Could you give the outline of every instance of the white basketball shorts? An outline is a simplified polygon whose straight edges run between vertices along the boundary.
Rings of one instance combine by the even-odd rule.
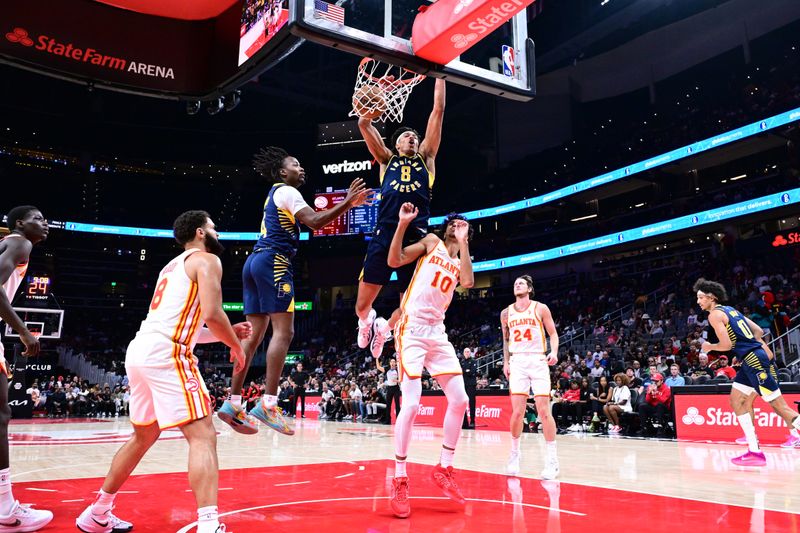
[[[404,316],[396,329],[396,348],[399,355],[399,374],[401,382],[404,378],[420,378],[424,366],[432,376],[449,375],[458,375],[462,374],[461,366],[454,349],[447,336],[444,324],[440,323],[433,325],[409,323]]]
[[[204,382],[197,368],[196,359],[188,350],[187,346],[176,344],[159,335],[139,335],[129,345],[126,356],[126,368],[131,390],[130,405],[130,419],[133,424],[143,426],[157,423],[161,429],[181,426],[207,416],[211,413],[210,398]]]
[[[550,396],[551,386],[550,374],[546,356],[543,354],[530,354],[520,353],[511,355],[509,366],[509,388],[512,395],[518,394],[528,396],[532,387],[534,396]]]

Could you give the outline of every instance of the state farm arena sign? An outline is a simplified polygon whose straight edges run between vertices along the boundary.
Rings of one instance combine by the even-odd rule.
[[[743,436],[736,416],[729,405],[729,398],[727,394],[676,394],[674,398],[676,430],[678,438],[682,440],[722,442],[730,442]],[[780,443],[785,441],[788,435],[788,428],[782,418],[775,414],[771,407],[759,397],[754,404],[756,434],[762,443]],[[800,394],[784,394],[785,401],[794,409],[796,401],[800,400]]]
[[[511,410],[510,398],[507,393],[495,396],[476,396],[476,424],[479,429],[505,431],[509,429]],[[415,422],[415,426],[428,426],[441,427],[444,421],[444,417],[447,407],[447,401],[443,394],[437,395],[422,395]],[[321,400],[319,395],[307,395],[306,400],[306,418],[317,419],[319,414],[318,402]],[[392,419],[395,419],[394,412],[392,412]]]
[[[0,26],[0,60],[35,70],[89,82],[171,93],[191,94],[207,92],[210,81],[225,79],[236,73],[236,64],[225,61],[226,53],[232,44],[220,39],[215,29],[215,21],[185,21],[145,15],[86,0],[41,3],[24,0],[4,0],[2,22]]]

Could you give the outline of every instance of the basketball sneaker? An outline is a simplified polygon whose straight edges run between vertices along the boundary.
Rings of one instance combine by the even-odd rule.
[[[461,505],[465,504],[465,499],[458,486],[454,478],[452,465],[445,468],[440,465],[442,464],[437,464],[434,468],[431,475],[432,479],[437,486],[441,489],[444,494],[452,500]]]
[[[93,513],[94,505],[89,505],[76,520],[76,525],[79,530],[85,533],[123,533],[133,530],[133,524],[122,520],[115,516],[112,512],[113,508],[108,509],[105,513],[97,514]]]
[[[547,458],[545,462],[545,466],[541,473],[541,478],[545,480],[552,480],[557,478],[560,472],[559,463],[557,458],[553,457],[554,458]]]
[[[749,451],[742,455],[734,458],[730,460],[734,465],[750,467],[760,467],[766,465],[766,459],[763,452],[751,452]]]
[[[0,516],[0,532],[20,532],[20,533],[37,531],[41,528],[50,523],[53,518],[53,512],[45,510],[36,510],[31,508],[30,505],[21,505],[16,500],[9,515]]]
[[[265,407],[263,398],[250,412],[249,415],[257,419],[269,427],[285,435],[294,435],[294,430],[290,428],[282,413],[281,409],[277,405],[270,407]]]
[[[371,335],[372,337],[373,324],[377,315],[375,310],[371,308],[366,322],[362,322],[359,318],[358,323],[358,327],[357,344],[359,348],[364,349],[370,344]]]
[[[783,448],[800,448],[800,438],[797,437],[791,434],[790,434],[786,442],[782,443],[781,446]]]
[[[392,510],[395,516],[399,518],[407,518],[410,514],[410,504],[409,500],[408,479],[407,477],[397,477],[392,480],[391,498],[390,502]]]
[[[384,345],[390,332],[390,328],[386,319],[379,317],[374,321],[372,329],[373,331],[370,347],[370,351],[374,358],[379,358],[383,351]]]
[[[253,419],[248,416],[244,409],[235,407],[230,400],[226,400],[223,405],[219,410],[217,414],[220,419],[232,427],[236,432],[244,434],[254,434],[258,432],[258,428]]]
[[[507,474],[512,476],[516,476],[520,471],[520,453],[512,451],[509,457],[506,470]]]

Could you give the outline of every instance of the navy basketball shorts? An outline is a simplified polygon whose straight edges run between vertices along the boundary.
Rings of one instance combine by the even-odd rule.
[[[747,354],[742,358],[743,362],[739,371],[734,379],[733,386],[736,389],[747,395],[757,392],[764,400],[769,402],[774,400],[781,395],[776,368],[774,362],[769,360],[768,356],[763,349],[759,348]]]
[[[416,267],[416,261],[393,270],[388,265],[388,254],[395,227],[391,226],[378,227],[368,245],[363,267],[359,279],[364,282],[383,286],[388,284],[393,271],[397,272],[399,290],[403,292],[407,289]],[[404,247],[419,241],[426,235],[420,228],[408,227],[403,242]]]
[[[252,253],[245,262],[242,275],[243,283],[243,292],[244,314],[266,314],[284,312],[294,313],[294,296],[293,273],[291,261],[287,255],[268,249],[261,249]]]

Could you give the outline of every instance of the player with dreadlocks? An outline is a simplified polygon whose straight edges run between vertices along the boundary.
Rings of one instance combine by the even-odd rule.
[[[277,406],[278,385],[288,349],[294,333],[294,291],[292,259],[297,252],[301,223],[314,230],[322,228],[353,207],[362,205],[370,201],[370,192],[360,178],[353,180],[343,201],[327,210],[315,211],[306,203],[298,190],[306,181],[305,172],[297,159],[279,147],[265,147],[255,155],[253,162],[256,172],[273,182],[266,199],[259,238],[243,269],[243,289],[244,313],[253,328],[252,336],[242,343],[246,356],[246,364],[242,370],[234,373],[231,386],[231,395],[219,411],[218,416],[240,433],[251,434],[257,432],[257,428],[242,409],[241,390],[257,347],[263,341],[268,325],[272,323],[272,336],[267,350],[266,393],[250,414],[268,426],[284,434],[291,435],[295,432],[289,427]]]

